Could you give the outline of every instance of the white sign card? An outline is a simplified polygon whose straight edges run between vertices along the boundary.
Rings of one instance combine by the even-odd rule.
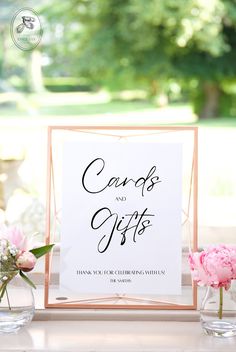
[[[119,142],[95,143],[77,142],[65,142],[63,149],[62,208],[60,272],[60,290],[80,293],[105,294],[140,294],[177,295],[181,293],[181,220],[182,198],[182,143],[125,143]]]

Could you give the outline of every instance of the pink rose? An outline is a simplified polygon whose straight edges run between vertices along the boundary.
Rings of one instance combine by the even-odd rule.
[[[30,252],[22,252],[18,257],[16,263],[17,268],[21,270],[26,272],[31,271],[34,267],[36,263],[37,260],[35,256]]]
[[[197,282],[201,286],[205,285],[215,287],[225,287],[227,290],[230,286],[231,280],[236,279],[236,246],[218,245],[216,246],[210,246],[208,249],[201,252],[197,252],[190,254],[189,258],[189,262],[192,276],[193,280]]]

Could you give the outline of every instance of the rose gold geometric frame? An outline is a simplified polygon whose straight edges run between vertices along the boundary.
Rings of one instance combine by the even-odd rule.
[[[197,291],[196,287],[192,282],[187,262],[187,258],[189,251],[197,251],[197,198],[198,176],[198,131],[197,127],[161,126],[50,126],[48,129],[48,165],[46,227],[46,243],[55,243],[55,235],[59,243],[60,237],[60,204],[58,204],[57,191],[60,184],[60,170],[61,165],[60,156],[63,141],[72,139],[79,140],[85,140],[89,136],[98,142],[105,139],[119,139],[144,141],[177,141],[182,143],[183,147],[183,162],[184,166],[183,187],[182,226],[182,294],[177,296],[172,295],[164,297],[163,296],[131,295],[98,295],[79,295],[72,292],[70,297],[64,297],[60,295],[59,284],[58,261],[60,256],[59,245],[54,247],[53,252],[46,257],[45,274],[45,308],[52,308],[107,309],[134,309],[151,310],[160,309],[169,310],[196,309],[197,305]]]

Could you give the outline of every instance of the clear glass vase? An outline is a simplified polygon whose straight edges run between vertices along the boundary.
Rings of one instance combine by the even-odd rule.
[[[236,335],[236,297],[235,282],[232,282],[231,286],[228,291],[223,288],[219,288],[207,287],[206,293],[203,299],[202,304],[200,310],[200,318],[203,330],[208,335],[220,337],[231,337]]]
[[[0,287],[8,280],[7,286],[3,296],[0,300],[0,333],[9,333],[18,331],[22,327],[29,323],[32,319],[34,315],[35,306],[33,293],[31,288],[18,274],[18,272],[4,272],[0,271]]]

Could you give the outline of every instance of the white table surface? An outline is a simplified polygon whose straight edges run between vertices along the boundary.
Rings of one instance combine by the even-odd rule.
[[[21,330],[15,334],[4,334],[0,335],[0,350],[5,352],[8,351],[19,351],[23,352],[36,351],[60,351],[67,352],[71,351],[82,352],[93,352],[97,351],[102,352],[122,351],[127,352],[137,352],[141,351],[146,352],[167,352],[171,351],[180,352],[188,351],[190,352],[199,351],[204,352],[211,351],[218,352],[216,351],[225,352],[236,351],[236,338],[219,338],[207,336],[203,333],[199,322],[182,322],[160,321],[33,321],[29,326]]]

